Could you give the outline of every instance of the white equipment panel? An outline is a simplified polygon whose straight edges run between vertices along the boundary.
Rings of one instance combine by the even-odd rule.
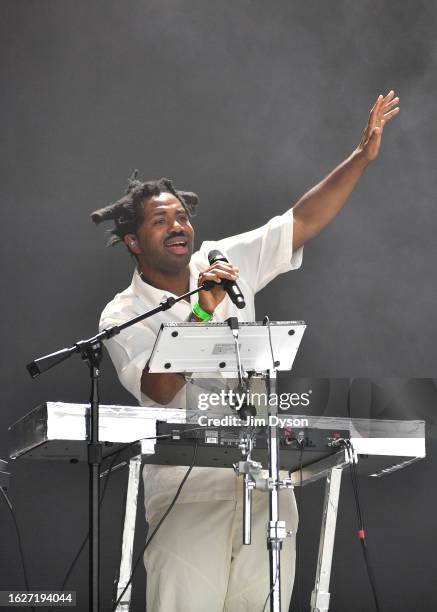
[[[186,323],[174,323],[162,325],[156,340],[149,363],[150,372],[156,373],[185,372],[206,373],[237,372],[236,349],[232,331],[227,323]],[[278,370],[290,370],[292,366],[306,327],[306,323],[299,321],[290,321],[286,322],[270,322],[269,326],[261,323],[239,323],[239,340],[241,359],[245,370],[259,372],[273,369],[272,358],[272,348]]]

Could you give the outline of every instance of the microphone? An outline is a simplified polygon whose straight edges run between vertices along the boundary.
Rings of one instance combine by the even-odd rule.
[[[231,281],[223,279],[221,284],[227,293],[233,303],[237,308],[241,309],[245,307],[245,302],[244,297],[238,285],[235,281]],[[211,250],[208,255],[208,260],[211,265],[219,261],[229,263],[227,259],[220,251],[216,250]]]

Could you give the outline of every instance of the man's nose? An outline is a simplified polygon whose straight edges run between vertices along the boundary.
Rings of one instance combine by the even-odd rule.
[[[184,232],[184,229],[182,224],[176,217],[173,222],[173,223],[170,224],[170,231],[175,232]]]

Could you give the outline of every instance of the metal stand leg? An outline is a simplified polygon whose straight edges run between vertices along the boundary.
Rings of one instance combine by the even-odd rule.
[[[269,566],[270,590],[269,594],[270,606],[270,612],[281,612],[281,585],[280,562],[282,545],[287,537],[293,535],[287,531],[285,521],[279,519],[279,490],[293,488],[293,483],[291,478],[280,480],[279,473],[280,460],[279,455],[279,429],[273,416],[277,418],[277,405],[267,402],[268,423],[268,478],[263,477],[261,473],[262,465],[251,459],[253,441],[245,435],[240,440],[240,448],[246,460],[233,465],[237,475],[244,474],[244,497],[243,544],[250,544],[251,530],[251,517],[252,491],[254,487],[269,493],[269,519],[267,527],[267,547],[269,551]],[[276,372],[268,372],[256,375],[265,381],[267,386],[267,396],[276,392]]]
[[[126,500],[125,515],[123,533],[122,550],[119,575],[117,587],[117,599],[119,598],[129,580],[131,573],[135,527],[141,468],[141,455],[137,455],[132,458],[129,463],[129,469],[128,486]],[[116,609],[116,612],[128,612],[130,608],[131,594],[131,585],[129,585]]]
[[[311,595],[311,612],[328,612],[330,597],[329,587],[334,544],[340,488],[342,472],[342,468],[336,467],[329,472],[326,481],[325,494],[319,548],[316,575],[314,589]]]
[[[243,509],[243,545],[251,545],[251,535],[252,513],[252,489],[250,485],[250,478],[249,474],[244,474],[244,486]]]
[[[281,585],[280,562],[282,543],[285,539],[287,534],[285,522],[279,520],[279,491],[280,487],[279,474],[279,458],[278,427],[270,425],[268,428],[269,432],[268,446],[269,450],[269,478],[271,485],[269,489],[269,505],[268,542],[270,566],[270,584],[271,588],[270,597],[270,612],[281,612]],[[269,393],[276,393],[276,373],[272,372],[268,381]],[[277,407],[269,407],[269,417],[277,415]]]

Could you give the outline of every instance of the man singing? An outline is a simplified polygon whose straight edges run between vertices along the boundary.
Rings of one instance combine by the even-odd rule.
[[[263,227],[216,242],[204,242],[198,252],[192,254],[194,231],[190,221],[198,202],[195,194],[176,190],[168,179],[145,182],[131,179],[127,194],[114,204],[93,213],[91,218],[97,223],[110,219],[115,222],[110,243],[123,241],[137,261],[131,285],[112,300],[102,312],[100,328],[121,323],[159,304],[164,297],[181,295],[208,280],[216,284],[212,290],[192,296],[191,303],[182,300],[170,309],[133,326],[108,341],[106,345],[122,383],[143,406],[169,405],[184,406],[184,378],[176,374],[150,374],[147,365],[161,323],[192,321],[202,324],[212,319],[221,322],[234,315],[241,321],[255,321],[254,295],[278,275],[301,266],[303,244],[318,234],[340,211],[369,163],[377,157],[385,124],[399,112],[399,98],[391,91],[384,97],[380,95],[372,109],[360,143],[350,156],[281,216],[274,217]],[[270,589],[266,527],[268,519],[268,495],[255,490],[253,496],[252,542],[251,546],[242,546],[242,483],[230,468],[193,468],[175,505],[146,551],[145,562],[147,573],[147,611],[155,612],[262,612]],[[144,474],[146,516],[151,533],[170,504],[186,471],[186,467],[145,465]],[[282,600],[285,610],[290,602],[294,577],[295,538],[286,538],[281,556]],[[285,490],[280,493],[280,517],[295,535],[297,527],[297,514],[293,492]],[[220,283],[225,280],[237,280],[247,303],[244,309],[237,310]],[[209,266],[208,253],[215,248],[225,255],[229,263],[219,261]]]

